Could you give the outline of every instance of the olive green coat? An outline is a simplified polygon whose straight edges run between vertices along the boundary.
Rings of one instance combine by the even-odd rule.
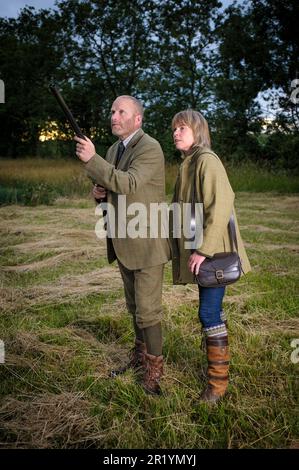
[[[118,210],[119,200],[118,195],[126,195],[126,207],[124,207],[125,215],[126,230],[129,222],[136,216],[127,214],[127,207],[133,203],[141,203],[146,207],[147,219],[142,222],[146,227],[147,235],[149,231],[150,203],[161,203],[165,201],[165,169],[164,156],[159,143],[140,129],[129,142],[121,158],[117,170],[115,166],[117,149],[119,141],[115,142],[109,149],[105,159],[96,154],[84,165],[88,175],[92,180],[108,190],[107,202],[114,206],[116,219],[116,226],[118,226],[119,215]],[[112,262],[117,258],[129,270],[141,269],[166,263],[170,258],[170,250],[169,241],[165,238],[127,238],[116,237],[107,238],[107,248],[108,262]]]
[[[180,167],[177,179],[173,198],[173,202],[184,203],[191,202],[194,189],[194,182],[196,179],[196,202],[203,203],[203,231],[202,244],[195,248],[199,253],[207,257],[212,257],[215,253],[231,251],[231,247],[228,228],[228,223],[233,210],[235,220],[237,239],[239,256],[240,256],[244,273],[248,272],[251,268],[240,234],[236,215],[234,207],[234,193],[229,182],[225,169],[220,159],[210,149],[206,148],[200,150],[198,149],[186,157]],[[173,280],[174,284],[178,284],[195,283],[194,277],[188,268],[188,260],[191,254],[191,250],[185,248],[184,244],[186,240],[183,236],[180,238],[173,238],[173,226],[172,219],[170,219],[170,228],[172,249],[173,267]]]

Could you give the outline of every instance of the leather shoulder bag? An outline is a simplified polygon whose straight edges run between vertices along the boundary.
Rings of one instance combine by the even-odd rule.
[[[200,287],[222,287],[238,281],[241,276],[242,270],[241,260],[238,254],[238,248],[234,218],[233,214],[232,212],[228,225],[231,248],[231,252],[222,252],[214,254],[214,256],[210,258],[206,258],[201,265],[198,275],[195,275],[195,278]],[[191,204],[191,229],[196,229],[195,209],[196,193],[196,168],[195,170],[194,187]]]

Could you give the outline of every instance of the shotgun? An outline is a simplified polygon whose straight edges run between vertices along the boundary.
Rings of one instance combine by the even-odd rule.
[[[71,112],[69,108],[65,102],[56,85],[50,85],[49,88],[52,93],[53,94],[64,113],[67,119],[74,131],[77,136],[85,140],[87,140],[86,139],[79,127]]]
[[[86,138],[82,132],[75,119],[74,118],[72,113],[67,105],[64,100],[56,85],[52,84],[48,87],[56,99],[58,103],[63,111],[67,119],[74,131],[77,136],[85,140],[86,140]],[[106,199],[95,199],[98,203],[102,202]],[[95,186],[99,186],[99,185],[94,182]]]

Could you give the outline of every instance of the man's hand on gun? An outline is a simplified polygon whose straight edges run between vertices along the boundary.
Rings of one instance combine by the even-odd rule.
[[[76,147],[76,154],[80,160],[86,163],[92,158],[95,153],[95,147],[91,140],[85,136],[85,140],[81,138],[76,135],[73,139],[77,142]],[[105,188],[96,184],[95,184],[92,191],[94,198],[98,201],[104,200],[107,196],[107,192]]]
[[[107,192],[105,188],[101,186],[97,185],[94,185],[92,192],[94,197],[97,201],[105,199],[107,195]]]
[[[89,139],[85,136],[85,140],[81,138],[76,135],[73,139],[77,142],[76,147],[76,154],[80,160],[86,163],[95,155],[95,147],[91,140]]]

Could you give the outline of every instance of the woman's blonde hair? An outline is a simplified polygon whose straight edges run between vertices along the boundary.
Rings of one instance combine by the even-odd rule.
[[[201,113],[192,109],[188,109],[178,113],[173,117],[172,122],[172,129],[173,129],[180,125],[185,125],[192,129],[194,137],[194,142],[193,147],[199,147],[201,148],[206,147],[211,148],[211,143],[208,123]]]

